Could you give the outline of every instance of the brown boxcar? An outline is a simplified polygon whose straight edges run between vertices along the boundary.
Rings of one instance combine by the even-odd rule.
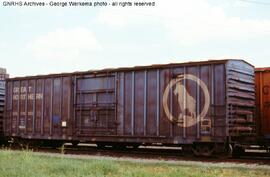
[[[182,63],[111,69],[63,74],[57,74],[7,79],[7,97],[5,125],[5,134],[14,138],[37,139],[46,139],[83,142],[149,144],[154,143],[170,145],[176,145],[191,144],[196,147],[201,147],[202,143],[215,144],[234,143],[255,133],[254,119],[255,101],[254,78],[254,67],[243,60],[209,60],[211,61]]]
[[[264,136],[265,138],[270,139],[270,68],[256,68],[255,73],[256,96],[257,120],[257,127],[258,133],[260,136]]]

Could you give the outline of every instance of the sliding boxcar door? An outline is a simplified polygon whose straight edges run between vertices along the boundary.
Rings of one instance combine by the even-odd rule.
[[[115,75],[105,74],[101,75],[78,76],[76,77],[75,99],[75,113],[76,127],[76,131],[80,136],[97,135],[112,135],[116,134],[115,113],[116,109],[115,96]]]

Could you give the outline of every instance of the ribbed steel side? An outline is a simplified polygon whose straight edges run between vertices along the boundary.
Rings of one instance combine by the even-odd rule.
[[[190,144],[196,142],[213,142],[224,143],[229,136],[241,136],[246,133],[254,133],[254,67],[242,60],[217,60],[211,61],[184,63],[179,63],[128,68],[120,68],[95,71],[48,75],[8,79],[7,83],[6,130],[5,134],[17,137],[44,139],[54,139],[109,142],[183,144]]]
[[[233,61],[235,62],[229,61],[227,65],[227,110],[228,112],[227,123],[229,127],[228,131],[230,136],[249,135],[253,135],[256,133],[255,120],[255,87],[254,83],[255,81],[254,68],[247,65],[245,65],[241,62]]]
[[[257,124],[257,133],[262,136],[267,137],[265,138],[270,139],[270,68],[256,68],[255,75],[256,100]]]
[[[6,73],[6,69],[2,68],[0,68],[0,136],[3,136],[3,128],[4,130],[3,121],[4,112],[5,98],[5,79],[9,77],[10,76]]]

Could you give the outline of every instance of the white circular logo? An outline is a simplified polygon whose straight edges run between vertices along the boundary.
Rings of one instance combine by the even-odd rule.
[[[171,80],[167,86],[164,92],[163,97],[163,107],[166,115],[168,119],[172,122],[177,123],[178,126],[185,127],[189,127],[195,125],[200,119],[204,119],[208,111],[210,104],[210,98],[208,89],[205,83],[197,77],[193,75],[189,74],[185,74],[183,75],[179,75],[174,79]],[[196,112],[197,108],[196,110],[197,105],[196,101],[188,92],[183,84],[182,85],[183,80],[191,80],[195,82],[199,85],[202,90],[204,94],[204,99],[205,101],[204,106],[201,112],[197,115]],[[168,106],[168,99],[170,90],[174,87],[175,85],[175,89],[173,91],[174,95],[177,96],[178,103],[180,108],[181,112],[177,118],[173,116]],[[186,110],[190,114],[185,114]]]

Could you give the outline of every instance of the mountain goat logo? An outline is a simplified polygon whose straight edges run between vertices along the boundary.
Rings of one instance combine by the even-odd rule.
[[[208,89],[205,83],[197,77],[193,75],[189,74],[182,74],[184,75],[179,75],[175,78],[172,79],[167,86],[164,92],[163,97],[163,105],[164,111],[167,117],[171,122],[175,122],[178,126],[189,127],[195,125],[199,120],[204,118],[206,115],[208,111],[210,103],[210,98]],[[192,97],[191,92],[190,94],[183,83],[184,80],[191,80],[195,82],[202,90],[204,94],[205,102],[204,106],[200,114],[196,112],[197,104],[196,99]],[[170,110],[168,105],[168,101],[170,90],[173,90],[173,94],[178,97],[177,98],[177,99],[181,113],[180,112],[177,118],[176,118],[172,115],[171,110]]]
[[[174,93],[178,98],[178,102],[180,106],[180,109],[183,111],[187,109],[190,113],[192,118],[195,118],[196,114],[196,103],[195,99],[191,96],[183,85],[179,83],[177,83],[175,88]],[[186,93],[186,99],[184,98],[184,94],[182,93]],[[186,100],[187,104],[185,104],[184,100]],[[182,115],[180,112],[180,117],[182,117]]]

